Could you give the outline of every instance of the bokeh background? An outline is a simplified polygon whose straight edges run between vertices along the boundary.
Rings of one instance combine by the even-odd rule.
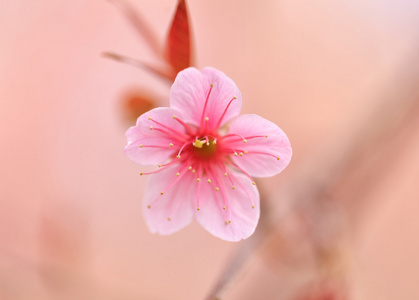
[[[221,69],[235,81],[244,96],[243,113],[256,113],[277,123],[289,136],[294,152],[292,163],[281,175],[260,182],[261,187],[270,200],[265,207],[282,211],[292,205],[276,194],[278,186],[289,191],[310,187],[310,179],[323,178],[325,170],[330,170],[328,157],[336,155],[329,163],[343,162],[336,182],[325,176],[329,204],[307,204],[303,222],[293,215],[278,222],[278,228],[261,240],[225,293],[224,299],[294,299],[416,300],[419,296],[419,188],[419,111],[416,104],[419,98],[419,2],[414,0],[344,0],[322,1],[282,0],[245,1],[241,0],[189,0],[188,6],[194,44],[194,62],[197,67],[211,66]],[[125,96],[131,92],[148,93],[156,105],[167,105],[170,85],[145,71],[104,58],[101,52],[110,51],[158,64],[157,60],[144,41],[115,6],[106,1],[0,0],[0,299],[205,299],[242,243],[228,243],[213,237],[196,224],[168,237],[149,234],[142,216],[141,202],[146,180],[139,176],[140,168],[124,156],[125,131],[133,123],[126,115]],[[332,220],[326,223],[326,246],[337,258],[339,272],[313,273],[313,256],[306,250],[308,237],[301,233],[301,223],[315,229],[323,219]],[[132,4],[150,25],[162,45],[176,5],[176,0],[131,0]],[[315,214],[314,223],[306,222],[309,215]],[[332,290],[330,299],[323,290]]]

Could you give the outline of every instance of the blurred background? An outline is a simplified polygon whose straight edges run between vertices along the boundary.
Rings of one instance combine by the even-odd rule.
[[[345,0],[323,1],[282,0],[249,1],[245,0],[191,0],[187,2],[193,41],[194,64],[198,67],[212,66],[220,69],[235,81],[243,95],[243,113],[256,113],[278,124],[290,138],[294,153],[290,166],[281,175],[259,181],[265,214],[255,236],[245,242],[229,243],[215,238],[195,223],[175,234],[163,237],[149,233],[142,217],[141,205],[146,179],[139,176],[140,168],[123,155],[126,129],[133,124],[131,98],[145,97],[144,107],[167,106],[170,83],[144,70],[106,59],[101,53],[111,51],[159,65],[159,61],[143,39],[116,6],[105,0],[44,1],[0,0],[0,299],[203,299],[220,294],[223,299],[346,300],[416,300],[419,296],[419,188],[419,2],[414,0]],[[163,45],[177,2],[173,0],[130,0],[132,4],[154,31],[159,43]],[[230,275],[223,271],[230,268],[232,257],[239,262]]]

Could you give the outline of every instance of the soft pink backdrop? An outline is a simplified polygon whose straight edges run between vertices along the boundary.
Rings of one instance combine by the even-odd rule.
[[[169,87],[143,71],[102,58],[101,52],[111,51],[153,61],[152,54],[119,12],[106,1],[45,1],[1,0],[0,8],[0,299],[203,299],[237,245],[213,238],[195,223],[175,235],[164,237],[150,234],[145,226],[140,209],[145,180],[139,176],[140,167],[130,162],[123,154],[127,124],[121,112],[120,96],[123,91],[136,86],[156,91],[162,104],[166,101]],[[235,81],[243,95],[245,113],[256,113],[277,123],[288,135],[294,148],[294,158],[288,170],[265,184],[286,178],[311,150],[326,141],[330,134],[353,124],[380,101],[382,96],[404,86],[406,78],[415,71],[419,56],[419,4],[415,1],[301,1],[289,0],[241,1],[192,1],[188,2],[195,43],[195,56],[198,68],[209,65],[221,69]],[[400,146],[400,161],[365,198],[370,202],[362,213],[350,220],[348,257],[353,281],[353,299],[416,300],[419,295],[419,258],[418,183],[419,175],[419,137],[417,125],[409,130],[409,144]],[[255,256],[244,274],[228,295],[228,299],[279,299],[283,279],[259,257]],[[136,0],[135,5],[163,41],[176,1],[164,0]]]

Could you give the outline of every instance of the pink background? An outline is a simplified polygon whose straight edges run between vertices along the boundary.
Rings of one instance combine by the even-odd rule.
[[[101,57],[101,52],[110,51],[149,61],[155,61],[151,52],[114,6],[105,1],[52,1],[0,0],[0,299],[202,299],[210,290],[228,259],[239,244],[224,242],[210,235],[195,223],[178,233],[165,237],[149,234],[140,209],[145,179],[139,176],[140,167],[129,161],[121,152],[126,142],[124,134],[129,125],[121,113],[120,94],[129,89],[138,87],[153,91],[166,106],[169,87],[146,72]],[[256,113],[275,122],[289,135],[294,151],[293,161],[287,171],[264,184],[285,180],[310,152],[326,141],[333,132],[347,130],[388,95],[417,93],[419,80],[419,3],[413,0],[325,1],[275,0],[254,1],[190,0],[188,4],[194,36],[197,67],[211,66],[221,69],[235,81],[242,93],[245,113]],[[362,211],[351,213],[345,235],[347,240],[347,262],[351,280],[351,299],[416,300],[419,296],[419,201],[418,189],[419,171],[419,125],[416,121],[405,133],[379,177],[372,173],[368,190],[355,199],[344,199],[345,203],[363,201]],[[286,281],[277,269],[269,267],[261,253],[252,257],[247,268],[227,295],[226,299],[288,299]],[[162,42],[177,1],[165,0],[133,1]]]

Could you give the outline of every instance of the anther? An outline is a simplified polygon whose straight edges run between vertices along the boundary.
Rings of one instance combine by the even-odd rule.
[[[215,145],[217,143],[215,139],[211,142]]]
[[[211,82],[210,86],[213,87],[214,86]]]
[[[225,221],[226,226],[228,223],[228,221]]]
[[[176,119],[176,117],[177,116],[173,115],[173,119]]]
[[[209,179],[206,181],[209,183],[211,183],[211,180]]]
[[[151,207],[151,205],[147,205],[147,208],[150,209]]]
[[[153,128],[153,126],[150,126],[149,129],[152,130]]]
[[[181,158],[180,155],[175,156],[179,159]]]
[[[161,167],[163,166],[160,164],[158,164],[159,169]]]
[[[243,153],[239,153],[240,156],[243,156]]]
[[[208,122],[209,121],[209,117],[205,117],[205,121]]]
[[[233,184],[232,189],[234,190],[236,188]]]
[[[180,176],[180,175],[179,171],[177,174],[176,172],[176,176]]]
[[[192,168],[192,166],[190,166],[189,165],[188,170],[191,170]]]
[[[200,178],[196,178],[198,179],[195,181],[200,182]]]
[[[200,211],[200,207],[197,207],[197,211]]]
[[[140,175],[141,177],[143,174],[143,172],[141,172]]]
[[[255,205],[252,205],[252,208],[255,208]]]
[[[242,140],[244,141],[242,142],[247,143],[247,140],[245,139]]]
[[[226,173],[223,175],[226,177],[229,175]]]
[[[244,154],[248,154],[248,151],[244,151]]]
[[[277,157],[278,162],[280,159],[280,157]]]
[[[234,156],[237,156],[238,155],[236,151],[234,154]]]
[[[194,169],[193,168],[192,173],[195,173],[197,171]]]
[[[256,185],[256,183],[254,182],[252,182],[252,185]]]
[[[163,195],[165,193],[161,192],[160,194]]]
[[[233,221],[229,220],[228,219],[228,223],[231,223]]]
[[[197,147],[198,148],[202,148],[204,143],[200,140],[198,139],[193,142],[193,146]]]
[[[267,136],[269,135],[265,135],[265,138],[269,137]]]
[[[149,116],[148,119],[149,120],[153,119]]]
[[[171,221],[171,218],[169,217],[166,219],[169,221]]]
[[[223,206],[223,210],[227,209],[225,208],[227,207]]]
[[[170,143],[169,146],[172,147],[173,147],[173,143]]]
[[[143,145],[141,144],[138,146],[141,148],[143,148]]]
[[[214,189],[217,191],[219,191],[219,188],[217,187]]]

